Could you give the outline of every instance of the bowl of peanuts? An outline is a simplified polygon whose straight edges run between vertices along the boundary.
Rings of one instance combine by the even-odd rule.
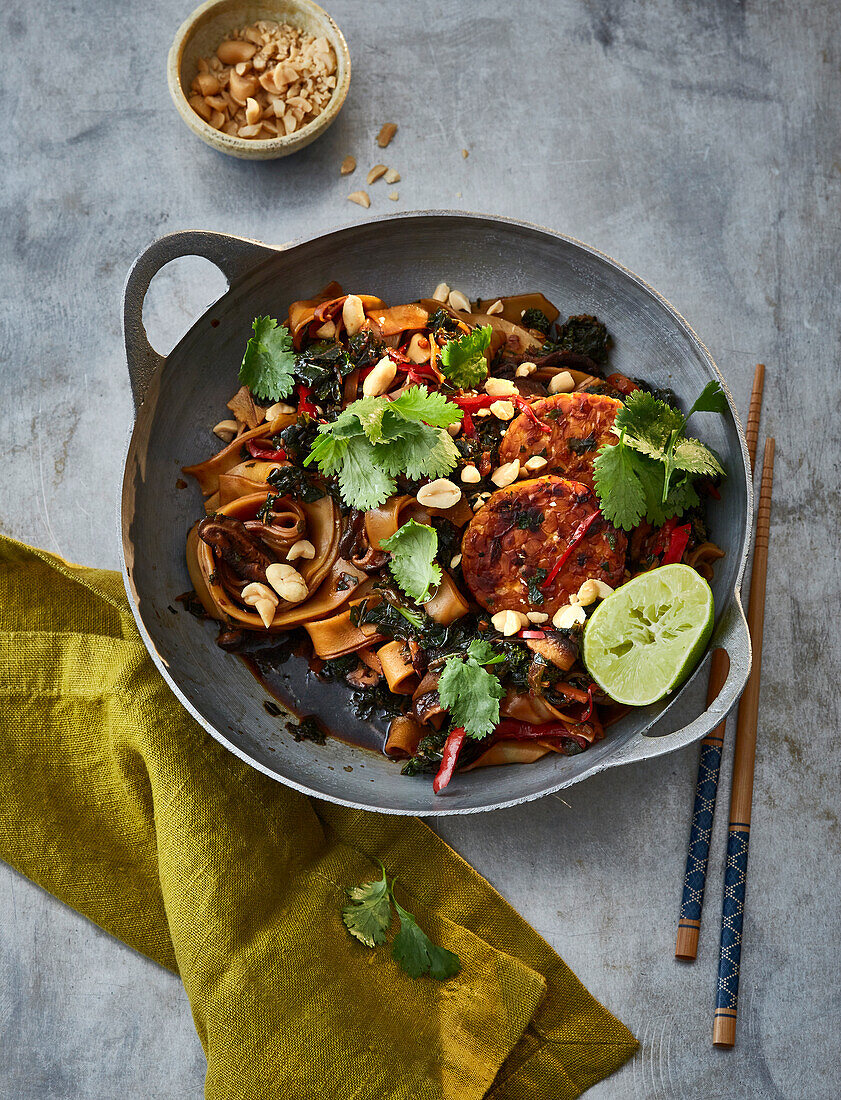
[[[265,160],[286,156],[310,144],[328,128],[342,108],[350,82],[351,63],[346,41],[332,18],[312,0],[209,0],[196,9],[181,26],[170,50],[167,69],[169,91],[183,121],[198,137],[221,152],[244,159]]]

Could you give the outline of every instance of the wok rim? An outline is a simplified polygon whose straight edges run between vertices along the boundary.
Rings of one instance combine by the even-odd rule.
[[[444,218],[500,224],[541,234],[572,246],[612,267],[658,302],[700,355],[723,389],[736,429],[742,461],[738,474],[745,479],[745,524],[734,586],[721,610],[716,629],[701,660],[664,709],[637,735],[645,737],[646,732],[663,720],[703,668],[728,613],[734,608],[744,623],[741,590],[750,550],[753,508],[753,479],[743,425],[729,386],[708,348],[676,307],[642,277],[605,252],[572,236],[542,225],[512,217],[458,210],[432,209],[385,214],[273,245],[214,231],[218,237],[274,252],[278,255],[258,258],[252,267],[228,285],[228,289],[202,312],[166,356],[161,355],[152,382],[160,378],[168,359],[212,310],[237,288],[237,284],[288,251],[373,224]],[[123,467],[116,515],[120,553],[120,567],[129,606],[145,646],[156,668],[181,704],[208,734],[240,760],[273,780],[306,796],[346,807],[394,816],[437,817],[485,813],[533,802],[581,782],[614,767],[637,762],[642,758],[623,758],[620,745],[615,756],[597,762],[581,774],[548,784],[543,789],[481,806],[458,807],[436,806],[424,810],[388,807],[327,794],[278,773],[241,749],[198,711],[176,682],[142,619],[129,574],[126,551],[127,534],[125,507],[131,452],[140,417],[137,408],[123,449]],[[673,743],[688,724],[650,738],[645,760],[669,754],[694,742]],[[750,659],[742,677],[742,683],[727,713],[736,705],[750,674]],[[138,254],[137,260],[155,243],[193,231],[180,230],[156,239]],[[695,743],[706,735],[702,732],[694,739]]]

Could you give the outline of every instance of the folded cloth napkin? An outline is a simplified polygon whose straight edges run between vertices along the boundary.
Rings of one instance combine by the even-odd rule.
[[[625,1027],[596,1002],[550,947],[476,872],[420,821],[351,810],[306,798],[249,768],[211,739],[183,710],[149,660],[130,613],[119,573],[79,567],[0,535],[0,856],[22,873],[127,944],[181,975],[207,1059],[206,1097],[299,1100],[477,1098],[555,1100],[576,1096],[623,1064],[639,1045]],[[462,972],[445,982],[406,976],[384,946],[371,951],[350,937],[339,916],[349,887],[379,877],[378,859],[398,881],[398,897],[433,939],[460,955]]]

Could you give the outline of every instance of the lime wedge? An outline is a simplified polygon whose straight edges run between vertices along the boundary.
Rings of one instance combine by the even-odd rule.
[[[660,567],[636,577],[606,598],[589,618],[584,631],[583,660],[592,677],[611,698],[625,705],[644,706],[660,700],[685,679],[702,655],[712,631],[714,616],[713,594],[707,582],[691,567],[679,563]]]

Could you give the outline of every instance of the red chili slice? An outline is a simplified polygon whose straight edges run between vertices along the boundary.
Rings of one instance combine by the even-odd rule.
[[[583,538],[596,519],[601,516],[601,511],[597,510],[579,524],[575,530],[566,548],[555,563],[541,586],[542,591],[547,589],[558,575],[576,546]]]
[[[666,550],[660,564],[662,565],[674,564],[680,562],[688,543],[691,531],[691,525],[687,524],[680,527],[675,527],[671,532]]]
[[[459,754],[466,738],[466,733],[464,727],[456,727],[449,734],[443,748],[441,764],[433,782],[433,791],[437,794],[450,782],[456,766]]]
[[[299,383],[294,387],[298,396],[298,413],[307,413],[311,415],[317,415],[318,410],[315,404],[310,400],[311,396],[311,391],[309,387],[303,383]]]
[[[251,456],[257,459],[265,461],[286,461],[287,457],[286,451],[282,448],[273,448],[263,440],[257,439],[248,439],[245,444],[246,448]]]

